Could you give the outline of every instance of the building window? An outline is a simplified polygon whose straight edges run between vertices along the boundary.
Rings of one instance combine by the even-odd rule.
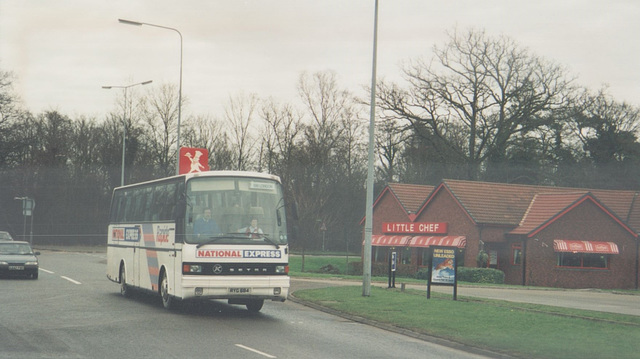
[[[512,262],[511,260],[512,265],[521,265],[522,263],[522,244],[520,243],[515,243],[513,244],[512,245]]]
[[[402,264],[411,264],[411,248],[407,247],[403,248],[405,249],[400,249],[400,253],[401,261]]]
[[[426,248],[421,248],[420,251],[420,256],[421,262],[418,264],[425,267],[428,266],[430,258],[431,258],[431,253],[430,249]]]
[[[558,261],[557,264],[560,267],[577,268],[600,269],[608,269],[609,261],[609,256],[604,254],[584,253],[574,253],[562,252],[557,254]]]
[[[381,251],[381,249],[379,246],[375,246],[374,248],[373,246],[373,262],[384,262],[384,257],[386,253],[386,251]]]
[[[497,268],[498,266],[498,252],[495,250],[488,250],[487,252],[489,256],[488,267],[491,268]]]

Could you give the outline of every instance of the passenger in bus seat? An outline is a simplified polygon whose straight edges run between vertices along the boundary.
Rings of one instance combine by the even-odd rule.
[[[263,231],[259,228],[257,218],[252,218],[250,224],[250,226],[239,229],[238,232],[243,233],[244,233],[252,238],[261,238],[261,235],[263,235]]]
[[[194,234],[200,237],[207,236],[216,235],[221,233],[220,229],[218,225],[212,217],[212,213],[210,208],[205,208],[202,216],[195,221],[194,226]]]

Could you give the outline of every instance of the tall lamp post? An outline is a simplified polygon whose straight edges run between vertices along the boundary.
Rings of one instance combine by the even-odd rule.
[[[371,290],[371,264],[372,260],[371,256],[372,248],[373,208],[374,164],[375,119],[376,95],[377,54],[378,20],[378,0],[375,1],[374,20],[373,49],[371,92],[370,117],[369,132],[368,155],[368,164],[366,192],[366,206],[364,236],[363,263],[363,296],[369,297]]]
[[[183,48],[183,39],[181,33],[177,29],[169,27],[153,24],[141,22],[122,19],[117,19],[120,23],[129,25],[140,26],[145,25],[169,30],[177,32],[180,38],[180,65],[179,88],[178,117],[177,126],[176,153],[176,169],[175,174],[178,175],[179,173],[179,164],[180,160],[179,156],[180,150],[180,130],[181,114],[182,92],[182,70]]]
[[[123,86],[102,86],[103,89],[121,88],[124,89],[124,93],[123,118],[122,123],[123,121],[123,129],[122,152],[121,177],[121,186],[125,185],[124,184],[125,160],[125,154],[126,146],[125,148],[126,140],[126,119],[127,97],[127,89],[134,86],[141,85],[146,85],[152,83],[152,79],[148,81],[146,81],[129,85]]]

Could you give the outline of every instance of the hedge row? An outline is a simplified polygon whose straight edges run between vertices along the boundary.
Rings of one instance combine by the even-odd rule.
[[[415,278],[416,273],[413,265],[403,264],[396,264],[396,277],[404,277]],[[371,276],[387,276],[389,272],[389,265],[385,263],[371,263]],[[363,275],[363,262],[349,262],[349,274],[356,275]]]
[[[480,268],[458,267],[458,281],[474,283],[481,283],[504,284],[504,272],[496,269],[488,268]],[[401,264],[397,264],[396,277],[402,277],[428,280],[428,271],[425,267],[416,273],[413,265]],[[388,265],[380,263],[372,263],[372,276],[388,276]],[[362,275],[363,262],[349,262],[349,273],[353,275]]]
[[[475,283],[481,283],[504,284],[504,272],[496,269],[488,268],[478,268],[458,267],[458,281],[461,281]]]

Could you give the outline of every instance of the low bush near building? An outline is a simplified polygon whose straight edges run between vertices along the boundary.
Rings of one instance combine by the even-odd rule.
[[[360,261],[349,262],[347,267],[344,259],[318,256],[307,256],[305,272],[309,272],[327,274],[345,274],[361,276],[363,272],[363,263]],[[458,267],[458,281],[477,283],[481,283],[504,284],[504,273],[499,270],[487,268],[480,268]],[[415,266],[407,264],[398,264],[396,270],[396,277],[401,278],[414,278],[422,280],[428,280],[428,268],[422,268],[417,272],[415,272]],[[389,265],[386,263],[377,263],[375,262],[371,264],[372,277],[387,277],[389,272]],[[301,272],[301,258],[293,255],[290,259],[291,270],[295,272]]]
[[[402,277],[415,278],[415,271],[414,266],[407,264],[397,264],[396,269],[396,277]],[[385,263],[377,263],[375,262],[371,264],[371,272],[372,276],[388,276],[389,270],[389,265]],[[363,262],[349,262],[349,274],[354,275],[362,275],[363,271]]]
[[[459,267],[457,273],[458,277],[458,281],[470,282],[473,283],[481,283],[504,284],[504,272],[496,269],[488,268],[479,268]]]
[[[481,283],[504,284],[504,273],[499,270],[488,268],[478,268],[458,267],[457,280],[472,283]],[[415,274],[416,279],[428,280],[428,275],[429,273],[427,268],[423,268]]]
[[[318,270],[318,273],[329,274],[341,274],[340,269],[330,264],[327,264],[323,266]]]

